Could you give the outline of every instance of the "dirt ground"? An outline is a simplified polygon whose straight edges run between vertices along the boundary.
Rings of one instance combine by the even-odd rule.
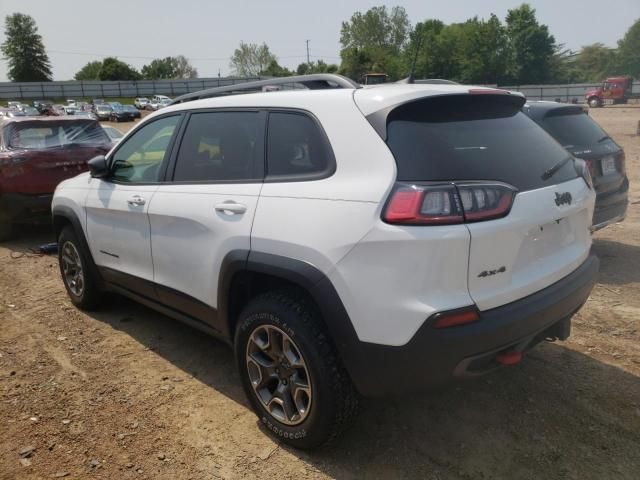
[[[585,308],[575,318],[569,342],[540,345],[522,364],[441,392],[383,400],[367,400],[353,427],[332,446],[309,454],[278,445],[265,435],[243,396],[229,349],[220,343],[142,306],[118,297],[99,313],[83,314],[68,302],[54,256],[30,256],[28,248],[53,239],[48,230],[25,231],[19,239],[0,246],[0,478],[206,479],[275,478],[572,479],[640,479],[640,137],[635,135],[640,116],[640,108],[615,107],[593,110],[592,114],[627,151],[627,168],[632,184],[628,219],[595,234],[593,248],[602,260],[600,280]]]

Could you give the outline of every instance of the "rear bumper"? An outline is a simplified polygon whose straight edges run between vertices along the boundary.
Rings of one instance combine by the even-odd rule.
[[[621,221],[625,218],[628,204],[628,192],[629,184],[626,178],[621,187],[616,191],[599,194],[596,198],[593,220],[593,229],[598,230],[605,227],[610,224]]]
[[[52,199],[53,195],[49,194],[32,195],[13,193],[0,194],[0,220],[12,222],[17,222],[26,221],[41,217],[50,217]]]
[[[405,346],[396,347],[360,342],[354,346],[346,366],[358,390],[365,396],[376,396],[422,390],[444,384],[457,377],[465,377],[487,372],[498,366],[495,360],[496,354],[508,350],[525,351],[547,337],[564,339],[567,335],[571,317],[586,301],[596,281],[599,265],[598,258],[592,255],[572,273],[554,284],[527,297],[503,306],[480,313],[480,321],[464,326],[436,330],[428,319]]]

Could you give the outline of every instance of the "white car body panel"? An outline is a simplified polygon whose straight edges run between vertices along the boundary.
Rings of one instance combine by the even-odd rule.
[[[148,212],[151,229],[151,244],[155,274],[153,282],[189,295],[212,307],[217,307],[217,298],[219,274],[222,261],[228,252],[239,249],[248,251],[251,246],[251,230],[261,185],[260,183],[243,184],[160,185],[153,198]],[[246,207],[245,213],[218,212],[215,207],[226,202],[235,202]]]
[[[591,244],[590,228],[596,194],[586,184],[581,177],[567,182],[540,189],[517,193],[508,217],[487,222],[468,223],[467,227],[471,234],[471,246],[469,256],[469,286],[470,294],[480,310],[486,310],[506,304],[534,293],[556,282],[576,269],[589,255]],[[569,192],[573,199],[570,205],[555,205],[555,192]],[[505,272],[481,276],[483,271],[500,270],[504,266]]]
[[[153,281],[153,264],[151,254],[150,230],[147,212],[152,197],[158,185],[130,185],[114,183],[93,178],[86,199],[86,233],[91,252],[96,265],[105,267],[149,281]],[[145,200],[144,205],[133,205],[128,202],[136,194]]]
[[[406,344],[430,315],[436,312],[472,305],[473,301],[467,290],[467,262],[470,240],[469,232],[463,225],[424,227],[387,225],[378,216],[374,221],[374,228],[341,260],[330,274],[329,278],[339,293],[360,340],[380,344],[397,346]]]
[[[91,189],[72,187],[87,184],[86,174],[62,185],[54,200],[54,205],[74,204],[74,211],[86,210],[85,231],[95,263],[180,291],[212,307],[216,308],[220,264],[229,251],[241,249],[283,256],[311,264],[327,276],[339,294],[360,341],[396,346],[405,345],[432,313],[475,305],[481,310],[491,309],[539,291],[570,273],[588,256],[591,240],[589,230],[595,196],[581,177],[563,184],[517,194],[510,214],[503,219],[447,226],[402,226],[385,224],[381,219],[382,210],[396,179],[396,165],[390,150],[364,117],[376,111],[426,96],[469,93],[469,86],[424,84],[420,85],[384,85],[355,90],[285,91],[218,97],[169,106],[144,118],[137,128],[160,115],[176,111],[231,107],[279,107],[308,111],[319,120],[331,144],[338,168],[329,178],[310,181],[149,186],[109,184],[95,179],[90,181]],[[215,204],[233,200],[248,207],[244,214],[227,217],[215,211]],[[571,192],[572,205],[555,206],[555,192]],[[133,194],[143,195],[147,201],[144,207],[133,209],[126,202]],[[505,272],[480,278],[478,273],[505,266]],[[126,142],[130,133],[119,142]]]

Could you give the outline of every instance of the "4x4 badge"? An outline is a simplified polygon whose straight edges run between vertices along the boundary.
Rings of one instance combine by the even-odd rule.
[[[479,275],[478,273],[478,278],[484,278],[490,276],[496,275],[497,274],[506,272],[506,268],[505,266],[501,266],[500,268],[492,270],[488,270],[482,271]]]
[[[560,206],[564,204],[570,205],[572,202],[572,197],[570,192],[565,192],[561,194],[557,192],[554,194],[556,195],[555,202],[557,206]]]

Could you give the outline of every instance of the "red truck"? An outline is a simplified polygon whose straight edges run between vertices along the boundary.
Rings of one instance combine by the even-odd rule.
[[[71,117],[21,117],[0,119],[0,241],[10,237],[14,225],[18,223],[29,223],[40,220],[49,221],[52,195],[59,182],[87,170],[87,161],[97,155],[105,154],[111,149],[111,141],[98,122],[90,119],[77,118]]]
[[[589,91],[585,93],[585,98],[590,107],[595,108],[603,106],[605,103],[622,104],[627,103],[629,99],[636,98],[640,98],[640,93],[636,93],[632,92],[633,80],[631,76],[619,76],[617,77],[610,77],[605,80],[601,86]]]

